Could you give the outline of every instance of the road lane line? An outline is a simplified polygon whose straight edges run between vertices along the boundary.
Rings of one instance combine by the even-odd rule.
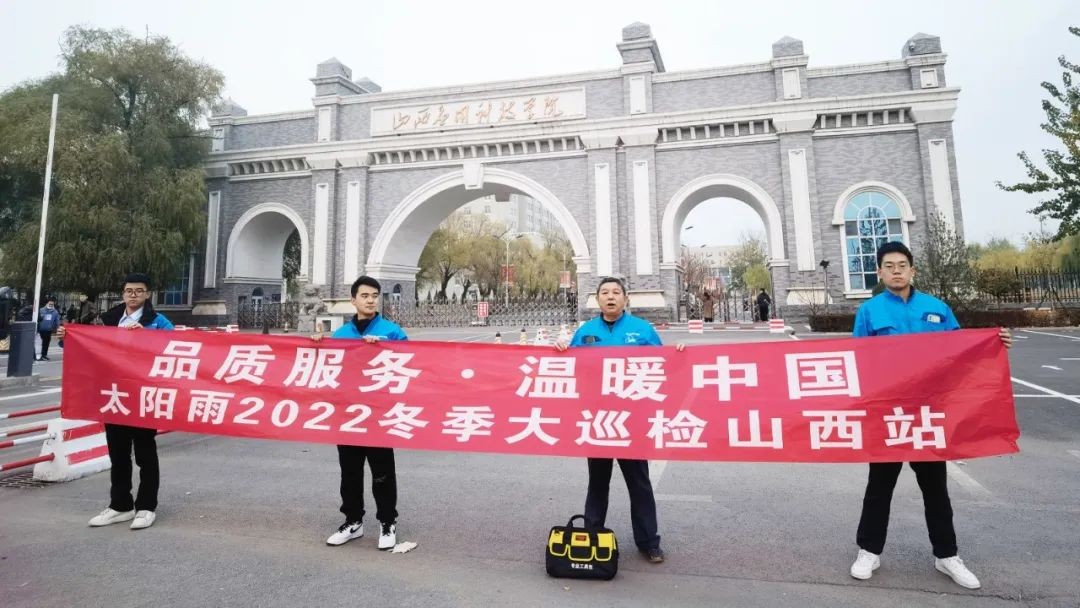
[[[667,467],[669,461],[665,460],[650,461],[650,478],[654,493],[656,492],[663,474]]]
[[[1073,336],[1053,333],[1049,332],[1044,332],[1029,330],[1020,330],[1027,333],[1041,335],[1056,337],[1076,341],[1080,341],[1080,337]]]
[[[1040,367],[1058,371],[1063,371],[1062,368],[1056,366],[1048,365],[1043,365]]]
[[[1080,404],[1080,398],[1064,394],[1057,391],[1013,377],[1010,379],[1016,383],[1042,392],[1074,403]]]
[[[989,498],[992,494],[985,487],[961,469],[958,465],[951,461],[947,462],[947,472],[950,477],[960,485],[966,489],[972,494],[980,498]]]
[[[661,494],[655,494],[655,500],[659,502],[680,502],[703,503],[709,503],[713,502],[712,496],[702,495]]]
[[[13,395],[4,397],[0,397],[0,401],[4,401],[37,396],[49,394],[53,394],[61,392],[61,388],[51,388],[33,393],[26,393],[17,395]]]
[[[1080,459],[1080,450],[1067,450],[1067,452],[1078,459]]]
[[[1019,398],[1037,398],[1056,399],[1061,397],[1056,395],[1044,394],[1020,394],[1018,395],[1014,395],[1014,397]],[[1080,395],[1067,395],[1070,397],[1075,397],[1080,398]]]

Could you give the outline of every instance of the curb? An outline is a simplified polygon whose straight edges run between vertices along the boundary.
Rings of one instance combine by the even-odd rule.
[[[0,378],[0,389],[14,387],[35,387],[39,385],[40,379],[40,374],[33,374],[29,376],[19,377],[4,377]]]

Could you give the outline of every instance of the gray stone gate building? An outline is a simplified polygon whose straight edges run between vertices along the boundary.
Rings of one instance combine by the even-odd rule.
[[[668,73],[648,25],[626,26],[617,47],[623,64],[610,70],[442,88],[386,92],[333,58],[316,67],[313,109],[251,117],[232,101],[217,109],[210,120],[214,146],[207,168],[208,208],[206,246],[192,263],[191,314],[197,318],[233,316],[241,298],[281,291],[282,251],[289,234],[298,229],[302,245],[301,280],[319,291],[332,312],[348,312],[348,287],[358,274],[371,274],[406,301],[412,299],[418,258],[431,232],[457,207],[480,196],[520,193],[540,201],[556,218],[573,246],[582,308],[599,275],[619,275],[628,279],[634,308],[673,318],[682,289],[679,232],[687,213],[700,202],[717,197],[737,198],[754,208],[764,221],[776,302],[785,307],[825,301],[851,306],[873,287],[872,252],[884,240],[901,239],[919,247],[929,215],[937,213],[959,230],[961,215],[951,124],[959,89],[947,87],[939,38],[920,34],[903,43],[899,59],[832,67],[810,67],[802,42],[786,37],[772,45],[772,58],[764,62]],[[827,295],[821,260],[830,260]]]

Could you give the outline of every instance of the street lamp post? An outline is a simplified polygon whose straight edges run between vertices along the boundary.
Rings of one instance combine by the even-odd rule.
[[[824,273],[824,314],[828,315],[829,298],[828,283],[828,269],[830,262],[824,259],[819,262],[819,263]]]

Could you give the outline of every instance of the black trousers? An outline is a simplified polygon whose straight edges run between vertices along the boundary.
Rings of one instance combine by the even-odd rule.
[[[914,471],[923,496],[925,517],[934,556],[943,559],[957,555],[957,549],[952,507],[947,488],[946,462],[911,462],[910,467]],[[859,547],[874,554],[881,554],[886,541],[892,495],[904,463],[871,463],[856,540]]]
[[[51,339],[52,333],[51,329],[48,331],[38,331],[41,341],[41,351],[40,356],[43,358],[47,357]]]
[[[382,523],[395,523],[398,515],[396,510],[397,494],[394,452],[392,448],[339,445],[338,449],[341,478],[340,492],[342,500],[341,512],[345,515],[347,522],[362,521],[365,514],[364,503],[364,465],[366,460],[370,466],[372,478],[372,493],[377,507],[376,518]]]
[[[765,322],[769,320],[769,313],[770,307],[767,305],[759,305],[758,309],[759,311],[759,321]]]
[[[160,475],[156,443],[156,430],[122,425],[105,424],[106,437],[111,466],[111,474],[110,508],[123,512],[134,510],[156,511],[160,479]],[[133,449],[135,462],[139,467],[139,487],[134,502],[131,495],[133,470],[131,457]]]
[[[639,549],[644,550],[658,548],[660,544],[658,530],[656,506],[649,474],[649,466],[647,460],[617,459],[629,492],[632,526],[635,543]],[[613,459],[597,458],[588,458],[589,481],[584,514],[587,527],[605,527],[606,517],[609,499],[610,479],[613,471]]]

